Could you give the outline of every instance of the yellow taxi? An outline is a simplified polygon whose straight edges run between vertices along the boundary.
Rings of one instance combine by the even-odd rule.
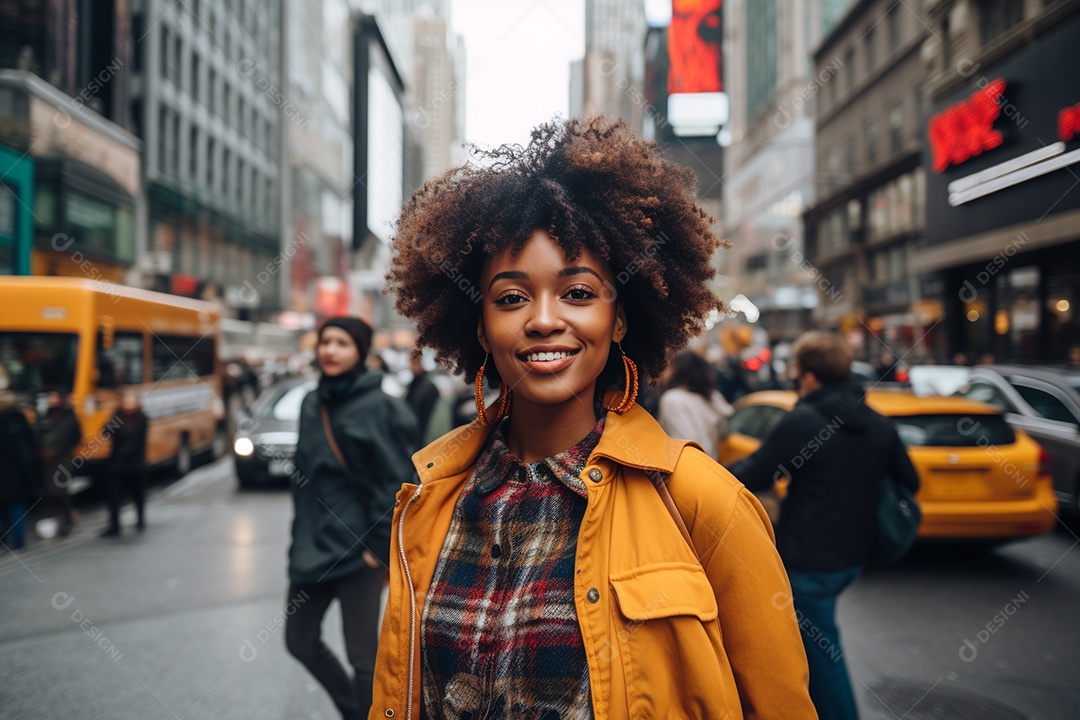
[[[1011,428],[995,407],[957,397],[917,397],[907,391],[871,390],[865,395],[868,406],[893,421],[922,482],[917,496],[923,515],[919,537],[1006,540],[1048,533],[1055,525],[1057,509],[1048,452],[1021,430]],[[793,408],[799,397],[793,391],[762,391],[740,399],[730,420],[731,434],[719,444],[719,463],[727,465],[753,452],[776,423]],[[783,497],[784,487],[776,487],[777,496]]]

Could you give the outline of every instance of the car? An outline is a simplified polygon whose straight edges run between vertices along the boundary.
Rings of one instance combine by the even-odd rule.
[[[919,538],[964,539],[997,542],[1045,534],[1055,526],[1057,506],[1047,452],[1022,430],[1014,430],[995,407],[959,397],[918,397],[909,391],[871,390],[866,394],[867,405],[893,421],[922,482],[917,496],[923,515]],[[791,411],[799,397],[793,391],[766,391],[742,397],[729,421],[731,431],[718,448],[719,462],[725,466],[753,452],[781,418]],[[780,485],[775,491],[782,497],[785,488]]]
[[[964,384],[955,391],[957,395],[993,405],[1005,414],[1005,419],[1012,427],[1024,431],[1045,447],[1050,456],[1055,488],[1060,505],[1073,513],[1080,513],[1080,370],[1010,365],[986,365],[971,368]]]
[[[266,389],[254,402],[249,413],[239,416],[233,444],[233,455],[237,480],[240,488],[287,483],[295,473],[294,459],[297,445],[300,410],[303,398],[317,386],[317,381],[309,378],[292,378],[276,382]]]

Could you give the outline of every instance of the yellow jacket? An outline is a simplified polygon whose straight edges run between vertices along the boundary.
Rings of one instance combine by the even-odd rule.
[[[785,572],[775,548],[771,524],[757,500],[730,474],[690,442],[670,439],[648,413],[636,406],[623,415],[608,413],[603,434],[581,476],[588,489],[588,505],[579,531],[576,561],[576,607],[588,662],[595,720],[666,718],[803,720],[817,718],[807,691],[807,666]],[[407,484],[399,491],[394,509],[389,594],[376,665],[371,720],[390,718],[410,720],[420,717],[420,617],[458,497],[491,430],[475,422],[446,435],[413,456],[421,485]],[[670,473],[668,488],[689,530],[699,558],[687,544],[659,494],[643,471],[649,469]]]

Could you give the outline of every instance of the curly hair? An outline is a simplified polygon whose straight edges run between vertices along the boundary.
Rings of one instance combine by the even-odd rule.
[[[473,151],[482,164],[461,166],[427,182],[408,200],[397,223],[387,291],[396,294],[397,311],[416,322],[419,345],[434,347],[442,363],[469,376],[476,374],[487,355],[475,338],[481,314],[480,277],[485,261],[509,248],[516,256],[536,230],[546,230],[572,262],[587,248],[608,263],[617,282],[605,294],[623,305],[629,326],[621,346],[646,379],[658,377],[670,356],[703,327],[704,315],[723,306],[706,284],[715,272],[709,260],[720,243],[710,228],[715,220],[695,203],[696,179],[692,172],[661,157],[655,143],[637,139],[623,120],[596,117],[543,124],[533,130],[528,147],[505,145],[491,151]],[[623,364],[614,352],[598,382],[598,391],[618,384]],[[497,372],[488,364],[488,376],[498,383]]]

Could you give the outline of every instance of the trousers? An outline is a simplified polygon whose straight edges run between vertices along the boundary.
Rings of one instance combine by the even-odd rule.
[[[352,720],[366,718],[372,702],[374,667],[378,643],[378,620],[384,568],[367,568],[338,580],[311,584],[291,583],[287,602],[285,639],[288,652],[303,664],[328,693],[344,720]],[[322,640],[321,624],[328,608],[335,598],[340,602],[346,651],[353,672],[351,677],[337,657]]]
[[[840,642],[839,632],[836,622],[836,604],[838,596],[862,573],[860,566],[843,570],[823,572],[788,571],[794,606],[809,666],[809,693],[821,720],[857,720],[858,712],[846,664]]]

